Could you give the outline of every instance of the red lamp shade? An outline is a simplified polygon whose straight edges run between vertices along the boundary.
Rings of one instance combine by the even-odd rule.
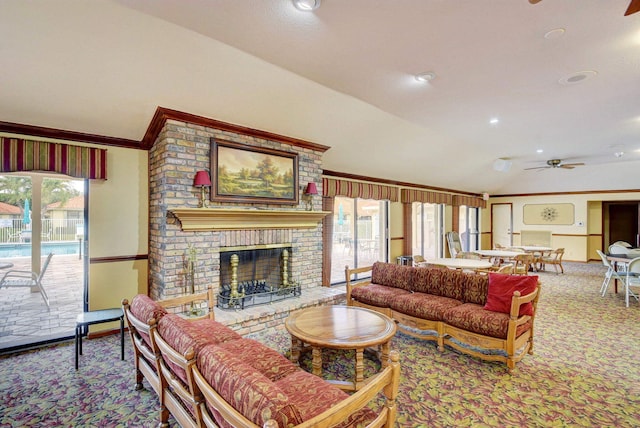
[[[313,182],[309,182],[305,190],[305,194],[308,195],[317,195],[318,193],[316,185],[317,184]]]
[[[212,185],[209,175],[207,171],[198,171],[195,176],[193,185],[196,187],[208,187]]]

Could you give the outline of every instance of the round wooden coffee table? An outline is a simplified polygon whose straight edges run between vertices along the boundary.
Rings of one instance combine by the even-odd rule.
[[[353,381],[328,381],[346,390],[357,391],[368,382],[364,377],[364,349],[371,347],[379,347],[379,356],[383,369],[388,363],[390,342],[396,331],[396,323],[388,317],[377,312],[363,308],[337,305],[314,307],[300,310],[292,314],[285,322],[285,326],[292,338],[291,360],[298,365],[300,354],[305,344],[309,345],[312,350],[312,373],[322,377],[322,348],[355,350],[355,377]]]

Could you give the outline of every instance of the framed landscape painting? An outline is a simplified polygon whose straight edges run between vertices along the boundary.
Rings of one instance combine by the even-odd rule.
[[[219,140],[211,138],[211,167],[212,177],[211,200],[219,202],[259,203],[272,204],[298,204],[299,200],[298,183],[298,154],[271,149],[248,146],[243,144]]]

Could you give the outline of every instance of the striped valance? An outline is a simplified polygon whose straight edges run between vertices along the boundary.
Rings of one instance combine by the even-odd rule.
[[[460,206],[464,205],[468,207],[486,208],[486,201],[481,197],[462,195],[453,195],[453,206]]]
[[[370,183],[357,182],[353,181],[328,178],[323,178],[323,192],[324,196],[344,196],[352,198],[370,199],[377,200],[388,200],[394,202],[399,201],[399,189],[396,187]]]
[[[442,193],[430,191],[426,191],[414,189],[402,189],[401,194],[401,202],[406,203],[418,202],[425,203],[441,204],[452,205],[452,195],[447,193]]]
[[[61,173],[75,178],[96,179],[107,179],[106,162],[106,149],[101,149],[70,145],[13,138],[0,137],[0,172],[44,171]]]

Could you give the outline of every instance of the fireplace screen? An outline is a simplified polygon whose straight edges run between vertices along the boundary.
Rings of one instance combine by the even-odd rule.
[[[220,252],[220,289],[217,306],[224,309],[244,309],[245,307],[268,303],[300,295],[300,285],[296,282],[291,280],[291,248],[271,248],[267,249],[251,249],[236,251]]]

